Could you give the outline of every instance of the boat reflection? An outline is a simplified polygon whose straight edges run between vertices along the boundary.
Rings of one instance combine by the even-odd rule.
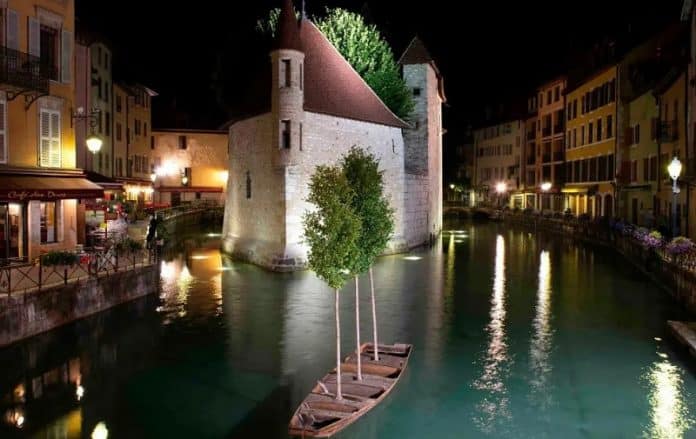
[[[496,241],[495,264],[490,316],[490,321],[486,328],[489,337],[489,341],[485,357],[483,361],[483,375],[473,383],[475,388],[484,392],[483,400],[477,405],[477,412],[473,420],[482,431],[488,433],[495,431],[496,424],[510,418],[509,398],[505,383],[505,379],[508,371],[510,359],[508,353],[508,348],[505,321],[506,317],[505,298],[506,287],[505,260],[505,240],[502,235],[498,235]]]

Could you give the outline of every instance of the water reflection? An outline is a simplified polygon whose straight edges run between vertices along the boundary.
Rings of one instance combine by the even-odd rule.
[[[551,393],[547,387],[552,369],[551,363],[549,359],[552,347],[553,330],[550,323],[551,315],[551,264],[549,251],[542,251],[540,257],[538,279],[537,300],[533,325],[533,332],[530,351],[530,365],[531,379],[530,379],[532,403],[538,406],[540,410],[545,412],[551,404]]]
[[[688,402],[683,385],[682,370],[666,359],[655,363],[644,377],[648,384],[650,390],[649,401],[651,409],[649,426],[643,434],[647,437],[665,439],[682,438],[689,428],[694,426],[695,421],[690,418]]]
[[[477,412],[474,421],[481,430],[487,433],[492,433],[495,429],[496,425],[511,417],[509,405],[509,398],[505,384],[509,366],[508,348],[505,324],[506,315],[505,300],[506,281],[505,274],[505,240],[502,235],[497,235],[496,242],[493,288],[491,302],[490,321],[486,328],[489,338],[489,342],[483,366],[483,374],[474,384],[475,388],[485,392],[483,399],[477,406]]]

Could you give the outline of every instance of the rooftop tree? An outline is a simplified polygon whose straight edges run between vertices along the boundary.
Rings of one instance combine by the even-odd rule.
[[[375,361],[379,361],[377,321],[373,271],[372,267],[377,257],[383,253],[394,230],[393,210],[384,194],[384,179],[383,172],[379,168],[379,161],[374,155],[358,147],[354,147],[342,159],[341,166],[348,182],[354,193],[351,207],[360,220],[361,226],[361,232],[358,239],[358,254],[349,268],[355,278],[356,304],[356,324],[358,351],[360,353],[358,290],[358,276],[369,270],[371,294],[373,329],[374,357]],[[361,360],[358,354],[358,378],[361,379]]]
[[[303,221],[305,241],[309,247],[308,264],[318,277],[328,284],[335,291],[336,357],[337,391],[335,396],[337,400],[342,400],[341,379],[340,320],[339,309],[339,291],[350,278],[350,269],[358,255],[358,242],[361,235],[361,221],[351,208],[355,195],[340,167],[318,166],[310,181],[308,201],[315,206],[315,210],[305,214]]]
[[[376,26],[366,23],[362,15],[339,8],[326,8],[324,16],[316,17],[312,20],[328,39],[374,91],[393,113],[405,120],[409,118],[414,108],[414,103],[410,92],[401,75],[399,67],[391,48]],[[275,35],[280,9],[273,9],[268,17],[257,22],[257,29],[266,34]]]

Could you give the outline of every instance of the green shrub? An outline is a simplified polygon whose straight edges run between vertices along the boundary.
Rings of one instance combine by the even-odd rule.
[[[63,251],[51,251],[41,257],[41,262],[43,266],[73,266],[77,264],[79,260],[79,258],[77,254],[73,252]]]

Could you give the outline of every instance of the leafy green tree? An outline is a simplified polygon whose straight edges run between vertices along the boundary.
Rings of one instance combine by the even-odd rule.
[[[337,386],[336,399],[342,399],[341,378],[339,291],[350,278],[350,270],[359,254],[358,243],[361,232],[361,221],[351,208],[355,195],[340,167],[318,166],[310,181],[308,201],[315,206],[315,210],[305,214],[303,221],[305,242],[309,245],[308,265],[318,277],[328,284],[335,292],[336,350],[336,360]]]
[[[368,24],[361,15],[341,8],[327,8],[323,17],[314,17],[313,21],[328,39],[382,100],[393,113],[405,120],[409,119],[414,108],[414,103],[410,92],[403,79],[392,49],[375,25]],[[280,10],[275,9],[270,12],[268,17],[257,22],[257,29],[264,34],[275,36]]]
[[[341,165],[344,173],[355,195],[352,199],[352,209],[359,218],[361,223],[361,231],[358,241],[359,252],[349,270],[355,276],[356,303],[356,323],[358,338],[358,351],[360,344],[359,334],[358,281],[358,275],[369,271],[371,294],[373,329],[374,357],[377,362],[379,358],[376,307],[374,289],[374,279],[372,267],[377,257],[383,253],[394,230],[394,212],[384,194],[384,174],[379,168],[379,161],[374,155],[358,147],[353,147],[342,159]],[[361,379],[361,363],[358,355],[358,378]]]

